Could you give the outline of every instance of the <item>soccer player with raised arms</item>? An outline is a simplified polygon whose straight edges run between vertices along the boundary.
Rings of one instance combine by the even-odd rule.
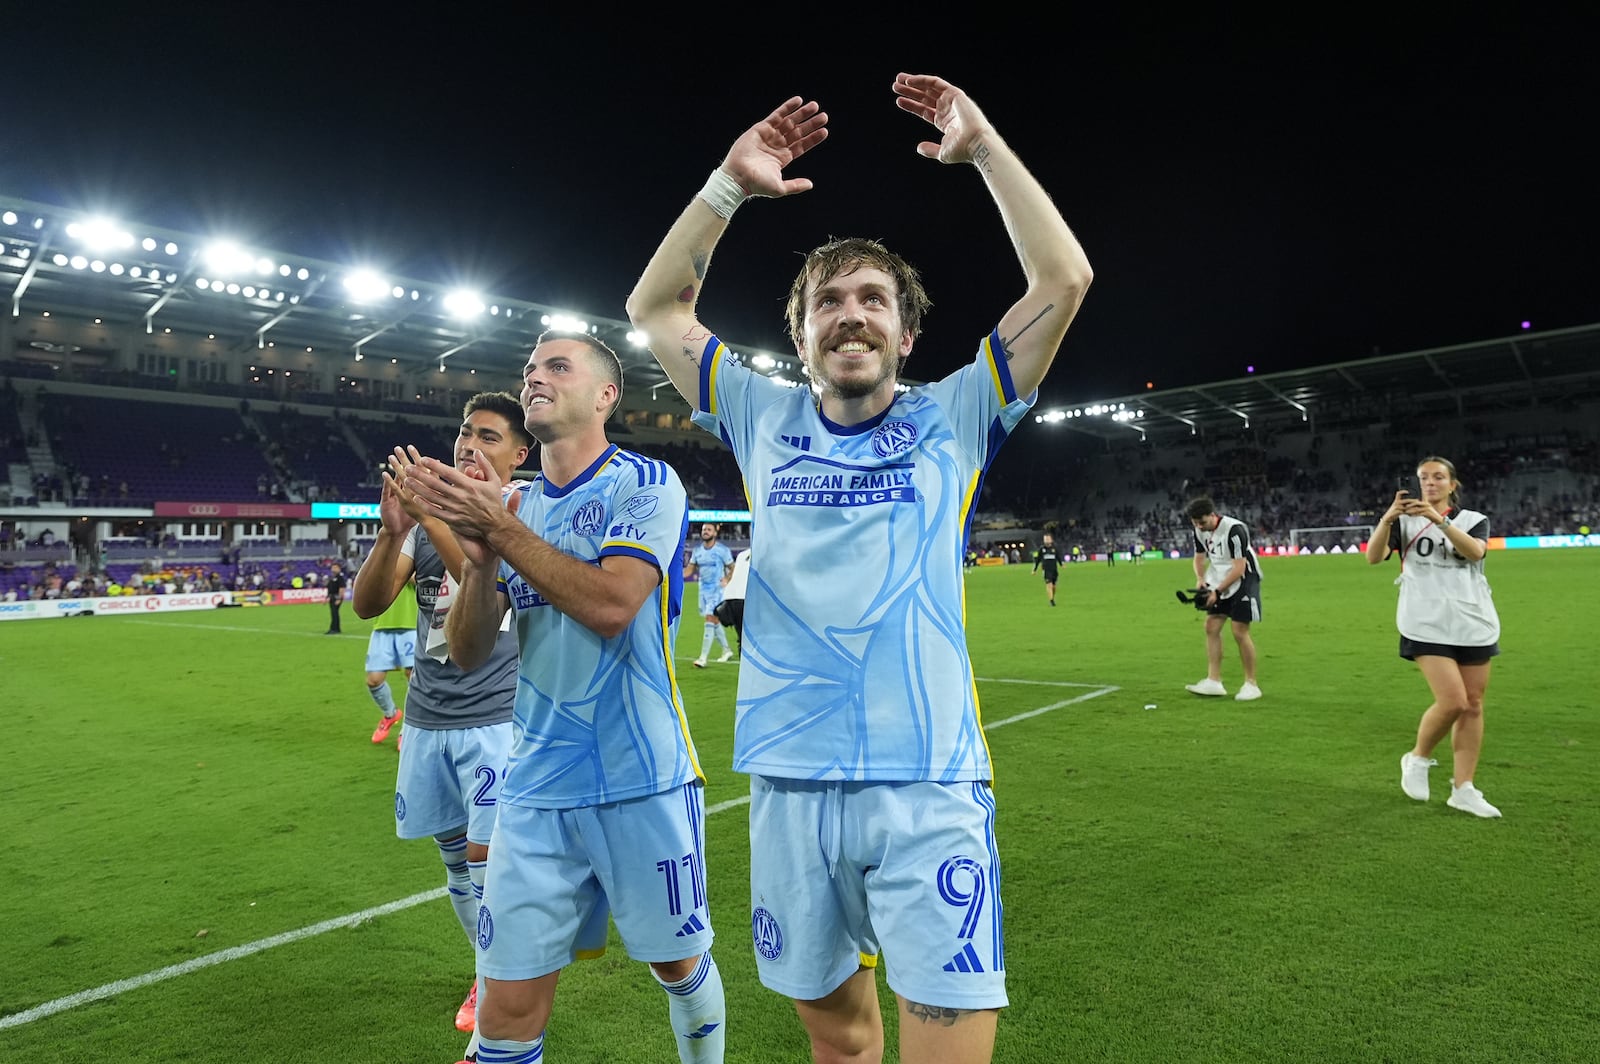
[[[686,1064],[721,1064],[726,1014],[721,978],[714,962],[705,873],[703,783],[671,657],[684,593],[680,553],[688,528],[687,496],[678,474],[665,464],[615,447],[604,426],[621,399],[622,368],[613,350],[587,333],[546,331],[525,363],[521,399],[527,431],[539,442],[540,473],[505,499],[497,476],[480,481],[444,463],[421,457],[404,472],[408,488],[453,530],[464,554],[463,576],[445,625],[451,660],[470,671],[490,657],[504,611],[512,609],[520,654],[513,747],[500,797],[477,935],[482,993],[478,1008],[478,1064],[531,1064],[540,1060],[560,970],[575,959],[604,950],[608,911],[631,958],[646,962],[665,991],[679,1058]]]
[[[915,146],[929,160],[970,166],[986,184],[1016,249],[1027,287],[965,366],[937,382],[897,394],[896,382],[930,304],[915,269],[875,240],[837,239],[808,254],[787,305],[790,334],[813,387],[793,390],[748,370],[695,313],[714,248],[743,200],[803,193],[813,184],[784,170],[827,137],[827,116],[817,103],[793,97],[740,136],[668,233],[628,299],[628,313],[701,425],[731,446],[750,494],[756,532],[748,580],[736,717],[735,768],[751,775],[752,928],[761,982],[794,1000],[818,1063],[881,1061],[884,1037],[873,971],[880,949],[900,1013],[901,1061],[984,1062],[992,1056],[998,1010],[1007,1003],[990,762],[963,625],[962,550],[980,480],[1002,442],[1028,410],[1092,278],[1086,256],[1046,192],[964,91],[936,76],[900,74],[892,87],[897,106],[934,126],[939,139]]]

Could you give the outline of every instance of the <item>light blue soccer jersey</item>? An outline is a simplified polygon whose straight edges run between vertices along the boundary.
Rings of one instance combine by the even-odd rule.
[[[734,564],[729,548],[719,542],[708,548],[701,544],[692,550],[690,560],[696,567],[696,577],[698,581],[698,605],[700,614],[707,614],[720,605],[724,598],[722,580],[725,573]]]
[[[514,613],[521,658],[514,717],[518,732],[499,801],[536,808],[571,808],[610,803],[666,791],[701,776],[675,677],[672,654],[684,587],[678,557],[688,526],[687,495],[677,475],[668,465],[612,446],[587,470],[565,486],[550,485],[541,475],[519,487],[515,509],[522,522],[557,549],[592,565],[614,554],[640,558],[662,570],[662,582],[625,630],[609,640],[556,609],[505,562],[500,567],[500,588],[509,596]]]
[[[899,781],[989,780],[991,769],[964,632],[963,547],[983,472],[1036,397],[1017,397],[998,333],[985,337],[973,362],[940,381],[900,394],[885,413],[859,426],[839,427],[823,417],[809,388],[787,388],[747,369],[713,336],[701,359],[699,426],[720,436],[735,453],[749,494],[756,534],[750,559],[737,704],[734,767],[741,771],[782,778]]]
[[[697,568],[697,578],[702,586],[719,587],[725,573],[733,565],[733,557],[728,547],[718,541],[712,547],[696,546],[691,553],[690,560]]]

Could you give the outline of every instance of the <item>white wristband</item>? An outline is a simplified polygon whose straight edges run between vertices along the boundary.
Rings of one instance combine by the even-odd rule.
[[[724,219],[730,219],[735,210],[748,196],[737,182],[719,168],[712,171],[705,185],[696,195],[714,212]]]

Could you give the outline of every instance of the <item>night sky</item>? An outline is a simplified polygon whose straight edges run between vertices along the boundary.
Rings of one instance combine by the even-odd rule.
[[[1319,26],[1312,12],[1277,25],[1239,15],[1119,20],[997,13],[979,30],[919,9],[703,9],[632,25],[610,4],[586,27],[532,12],[504,22],[463,7],[375,8],[369,20],[212,5],[180,20],[148,8],[106,20],[90,6],[57,5],[5,33],[6,102],[0,125],[0,192],[159,226],[234,237],[272,248],[622,319],[624,298],[663,233],[737,135],[791,94],[819,100],[831,116],[829,140],[790,171],[816,181],[811,193],[742,207],[710,267],[700,317],[737,348],[785,351],[782,302],[803,252],[834,235],[879,237],[921,269],[934,303],[907,374],[926,380],[958,365],[1023,290],[1022,273],[979,175],[915,155],[933,129],[895,107],[890,86],[897,71],[940,74],[968,91],[1054,197],[1093,262],[1097,278],[1044,389],[1045,401],[1078,402],[1158,388],[1440,346],[1600,321],[1595,148],[1600,82],[1585,26],[1528,20],[1405,22],[1389,14]]]

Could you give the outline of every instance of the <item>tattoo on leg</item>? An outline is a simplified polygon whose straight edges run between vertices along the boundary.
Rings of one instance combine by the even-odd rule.
[[[926,1005],[907,1000],[906,1005],[907,1014],[928,1023],[936,1023],[947,1027],[952,1026],[959,1020],[973,1010],[960,1009]]]
[[[1054,303],[1048,305],[1026,324],[1013,336],[1009,338],[1002,338],[1002,344],[1006,349],[1006,357],[1009,362],[1014,357],[1010,348],[1013,343],[1054,308]]]

